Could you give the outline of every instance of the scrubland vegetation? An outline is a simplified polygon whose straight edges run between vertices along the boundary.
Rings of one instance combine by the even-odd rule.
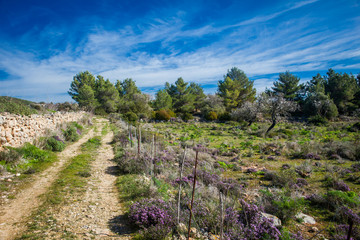
[[[145,124],[130,128],[124,123],[114,120],[120,129],[132,129],[131,133],[121,131],[114,137],[115,158],[122,173],[118,181],[122,201],[127,202],[129,221],[139,229],[139,239],[160,239],[172,236],[182,237],[187,235],[195,165],[196,153],[198,152],[197,178],[194,199],[191,237],[206,238],[219,237],[223,231],[223,239],[308,239],[316,235],[315,239],[346,239],[350,223],[353,223],[352,232],[353,240],[358,238],[360,174],[358,167],[360,155],[358,122],[337,122],[323,126],[301,123],[286,123],[278,124],[267,138],[263,137],[268,127],[268,123],[253,123],[250,127],[236,122],[220,123],[205,122],[191,123],[168,122]],[[300,212],[315,217],[316,224],[303,223]],[[272,219],[264,218],[263,213],[274,215],[281,220],[282,225],[275,227]],[[138,147],[139,129],[141,129],[140,154]]]
[[[186,82],[180,77],[174,84],[166,84],[164,89],[158,91],[155,100],[148,102],[150,110],[142,112],[130,107],[137,103],[132,93],[141,94],[131,79],[127,79],[123,82],[118,81],[113,90],[120,103],[115,111],[107,111],[119,130],[114,139],[115,159],[122,174],[119,178],[118,183],[121,200],[127,204],[129,220],[138,232],[134,239],[183,239],[187,237],[210,239],[338,239],[359,238],[359,172],[358,167],[360,158],[359,135],[359,77],[329,70],[326,76],[318,75],[305,84],[299,84],[300,79],[289,72],[281,73],[271,89],[257,95],[251,80],[240,69],[232,68],[218,84],[218,92],[214,95],[205,95],[200,85]],[[101,101],[97,97],[97,85],[103,80],[92,78],[94,100],[101,107]],[[86,72],[76,76],[73,83],[80,87],[79,77]],[[82,98],[78,93],[74,98]],[[191,221],[191,230],[187,227]]]

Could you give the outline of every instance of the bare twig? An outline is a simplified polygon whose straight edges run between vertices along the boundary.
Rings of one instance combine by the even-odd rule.
[[[196,180],[196,173],[198,172],[196,172],[198,160],[198,150],[196,150],[195,166],[194,175],[193,186],[192,197],[190,209],[189,225],[188,232],[188,240],[190,239],[190,230],[191,226],[192,212],[194,196],[195,192]]]
[[[177,222],[179,225],[180,221],[180,208],[181,198],[182,182],[182,178],[183,166],[186,156],[186,145],[184,149],[184,154],[181,162],[180,163],[180,167],[179,165],[180,171],[180,180],[179,185],[178,198],[177,215]]]

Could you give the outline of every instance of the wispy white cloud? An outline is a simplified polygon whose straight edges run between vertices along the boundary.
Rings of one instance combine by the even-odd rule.
[[[166,81],[173,82],[179,77],[183,77],[187,81],[195,81],[199,83],[214,83],[221,79],[229,68],[236,66],[245,71],[251,79],[255,79],[255,87],[260,91],[271,85],[277,73],[288,70],[296,72],[323,71],[330,67],[342,69],[360,69],[359,64],[351,62],[347,64],[343,63],[337,63],[332,67],[330,61],[342,61],[360,57],[360,42],[358,38],[360,27],[334,32],[330,29],[316,30],[312,29],[311,20],[305,17],[301,17],[282,22],[274,22],[273,27],[263,28],[254,27],[255,23],[272,20],[282,14],[316,2],[318,0],[310,0],[297,3],[273,13],[252,18],[235,25],[227,25],[214,27],[216,24],[208,24],[195,29],[183,30],[187,25],[187,21],[179,17],[163,19],[156,18],[148,24],[138,25],[129,25],[117,30],[109,31],[104,29],[100,26],[90,32],[80,41],[69,45],[64,51],[56,52],[49,57],[40,60],[35,52],[15,50],[10,48],[0,48],[0,68],[10,74],[14,80],[1,81],[0,95],[8,95],[25,96],[29,99],[58,101],[69,100],[68,96],[62,94],[66,93],[75,74],[81,71],[89,70],[94,74],[100,74],[113,81],[130,77],[136,80],[139,87],[149,88],[155,86],[163,86]],[[216,35],[216,41],[211,41],[205,44],[192,48],[193,43],[208,35]],[[55,36],[59,33],[52,28],[48,28],[42,32],[43,36]],[[151,48],[153,43],[158,43],[163,51],[154,53]],[[183,51],[183,46],[191,49]],[[178,40],[183,45],[178,47]],[[55,99],[48,96],[59,96]],[[28,36],[24,35],[24,42]]]

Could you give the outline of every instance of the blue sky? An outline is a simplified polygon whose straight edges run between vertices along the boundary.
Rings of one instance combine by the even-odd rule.
[[[99,74],[114,81],[132,77],[144,92],[152,94],[163,86],[166,81],[173,83],[179,77],[183,77],[185,81],[201,83],[207,93],[214,93],[218,82],[229,69],[235,66],[241,69],[253,80],[258,92],[270,87],[277,78],[279,73],[288,70],[306,81],[318,73],[325,74],[328,69],[332,68],[339,72],[360,73],[360,0],[313,0],[291,1],[278,0],[266,1],[232,1],[228,0],[216,1],[199,1],[195,0],[167,1],[88,0],[84,1],[70,0],[39,1],[35,0],[0,0],[0,95],[13,96],[35,101],[59,102],[72,100],[67,93],[73,77],[77,72],[88,70],[95,75]]]

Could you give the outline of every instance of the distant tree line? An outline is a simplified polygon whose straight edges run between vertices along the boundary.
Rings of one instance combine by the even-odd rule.
[[[330,68],[324,77],[318,74],[304,84],[300,84],[300,78],[289,72],[280,73],[278,79],[274,82],[272,87],[257,95],[253,85],[254,81],[249,79],[243,71],[233,66],[218,83],[218,88],[215,94],[205,94],[201,85],[193,82],[189,83],[180,78],[173,84],[166,83],[164,88],[157,92],[154,100],[150,100],[150,96],[142,93],[132,79],[118,80],[114,84],[99,75],[95,77],[88,71],[78,73],[73,79],[69,92],[72,98],[82,107],[97,114],[116,113],[123,114],[126,118],[135,120],[141,118],[152,118],[160,120],[168,120],[172,117],[179,117],[185,120],[190,120],[195,114],[207,120],[220,120],[224,121],[231,120],[248,122],[249,125],[256,120],[260,113],[272,121],[272,126],[268,131],[277,123],[279,117],[289,115],[300,117],[306,117],[314,121],[324,121],[336,118],[339,114],[346,115],[359,114],[360,104],[360,73],[356,77],[351,74],[336,72]]]

